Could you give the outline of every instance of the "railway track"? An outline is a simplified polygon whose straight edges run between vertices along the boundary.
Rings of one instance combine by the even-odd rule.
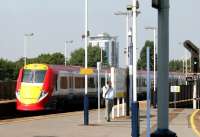
[[[83,110],[82,105],[72,106],[74,107],[68,107],[67,109],[60,111],[53,110],[39,111],[31,111],[33,112],[26,111],[28,112],[24,111],[20,111],[16,110],[16,105],[15,101],[11,101],[13,102],[1,102],[0,105],[0,123],[3,120],[14,119],[19,118],[32,117],[39,116],[43,116],[53,114],[60,114],[64,112],[71,112],[76,111]]]

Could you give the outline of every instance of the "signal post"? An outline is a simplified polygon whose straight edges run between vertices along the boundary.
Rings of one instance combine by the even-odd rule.
[[[157,96],[158,106],[158,110],[157,125],[158,125],[157,129],[153,134],[152,132],[151,137],[177,137],[176,133],[173,132],[169,130],[168,110],[169,100],[169,95],[168,76],[168,71],[169,51],[169,0],[152,0],[152,6],[157,9],[158,9],[158,78],[157,82],[158,88]]]

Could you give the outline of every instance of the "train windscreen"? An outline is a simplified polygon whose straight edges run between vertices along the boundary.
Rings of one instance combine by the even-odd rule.
[[[23,75],[23,79],[22,82],[29,83],[43,83],[45,77],[46,71],[47,70],[36,70],[24,69]]]

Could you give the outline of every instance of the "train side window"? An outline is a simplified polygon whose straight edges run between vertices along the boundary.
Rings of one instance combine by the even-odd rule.
[[[105,86],[105,77],[102,77],[101,80],[101,87]]]
[[[69,88],[68,85],[68,81],[67,77],[60,77],[60,87],[61,89],[65,89]]]
[[[89,77],[88,80],[88,87],[91,88],[95,88],[95,82],[93,77]]]
[[[69,88],[73,88],[73,77],[71,77],[73,76],[69,77]]]
[[[75,88],[84,88],[85,86],[85,81],[84,77],[75,77]]]

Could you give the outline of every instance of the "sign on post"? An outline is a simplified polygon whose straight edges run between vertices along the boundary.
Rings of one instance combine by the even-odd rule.
[[[115,97],[122,98],[120,97],[125,97],[126,95],[126,87],[127,89],[126,84],[126,77],[127,73],[126,75],[126,70],[121,68],[116,68],[112,67],[111,70],[111,80],[113,88],[115,92]]]
[[[170,90],[173,94],[174,92],[174,108],[176,108],[176,93],[179,93],[180,91],[180,86],[170,86]]]
[[[179,93],[180,91],[180,86],[170,86],[170,92],[175,93]]]
[[[93,69],[89,68],[85,69],[87,68],[81,68],[80,70],[80,74],[87,75],[92,75],[94,73]]]

